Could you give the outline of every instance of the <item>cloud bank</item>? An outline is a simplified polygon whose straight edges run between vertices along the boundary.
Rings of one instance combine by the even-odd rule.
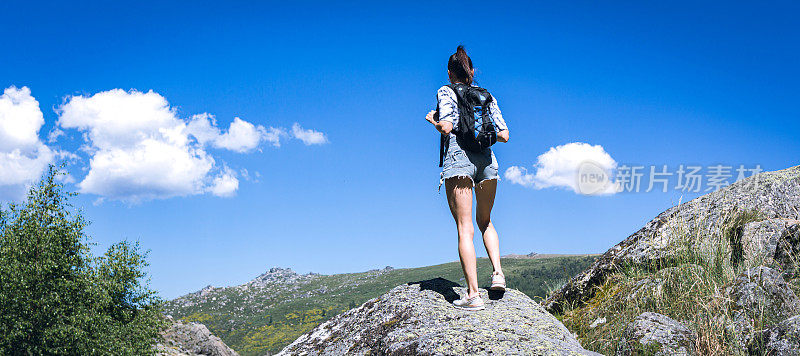
[[[535,172],[530,174],[525,167],[517,166],[511,166],[504,172],[504,178],[512,183],[536,189],[541,189],[554,187],[569,189],[576,193],[587,195],[602,195],[615,194],[617,190],[615,185],[610,183],[613,171],[617,166],[617,162],[607,153],[601,145],[591,145],[587,143],[575,142],[551,148],[546,152],[537,157],[537,162],[534,166]],[[590,174],[594,176],[604,176],[607,181],[597,183],[586,179]]]

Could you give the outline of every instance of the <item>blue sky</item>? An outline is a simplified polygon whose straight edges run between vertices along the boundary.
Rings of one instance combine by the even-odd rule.
[[[438,3],[226,2],[5,2],[0,5],[0,90],[13,87],[19,96],[27,86],[43,118],[37,142],[25,144],[69,160],[70,189],[77,190],[92,172],[97,175],[75,202],[93,224],[88,229],[99,253],[116,240],[138,240],[150,253],[152,284],[167,299],[211,285],[237,285],[276,265],[321,273],[354,272],[391,265],[397,267],[423,266],[457,259],[455,230],[443,194],[438,194],[438,137],[423,115],[435,106],[435,91],[446,82],[446,58],[464,43],[476,66],[478,83],[492,91],[511,130],[511,142],[494,148],[503,172],[513,166],[527,169],[527,180],[504,179],[499,186],[493,219],[501,238],[501,253],[584,253],[605,251],[664,209],[701,194],[677,190],[585,196],[565,187],[546,187],[536,176],[538,157],[554,147],[580,142],[598,146],[618,165],[666,165],[674,172],[679,165],[754,167],[775,170],[800,164],[799,73],[800,51],[796,2],[738,3],[601,4],[587,1],[555,4],[522,2],[488,6],[481,2]],[[216,125],[207,143],[189,143],[201,157],[213,160],[212,167],[194,176],[198,187],[173,186],[149,193],[150,185],[137,186],[140,175],[104,181],[98,155],[116,150],[123,133],[108,134],[118,126],[97,126],[103,117],[88,118],[79,100],[109,96],[107,116],[132,115],[132,121],[156,111],[120,108],[132,98],[153,91],[149,99],[166,99],[172,125],[187,124],[203,112],[214,116]],[[25,184],[11,180],[9,157],[0,173],[0,193]],[[233,135],[232,123],[237,117],[246,123],[244,133],[257,133],[253,142]],[[215,195],[214,178],[236,179],[238,186]],[[6,137],[0,153],[10,154],[15,148]],[[132,190],[148,199],[125,198]],[[226,132],[241,147],[225,143]],[[278,148],[267,132],[278,132]],[[48,140],[55,129],[65,134]]]

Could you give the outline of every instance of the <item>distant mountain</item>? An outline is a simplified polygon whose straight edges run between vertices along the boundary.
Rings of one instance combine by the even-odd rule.
[[[196,292],[174,299],[166,304],[166,313],[184,321],[204,323],[209,330],[242,355],[264,355],[278,352],[301,335],[337,315],[385,293],[397,285],[439,277],[463,283],[462,271],[458,261],[426,267],[401,269],[389,267],[358,273],[327,275],[313,274],[299,274],[289,269],[275,267],[242,285],[221,288],[208,286]],[[536,258],[510,258],[502,260],[509,287],[517,289],[536,300],[540,300],[551,291],[559,288],[572,276],[588,267],[594,260],[596,256],[561,256]],[[488,260],[480,258],[478,272],[481,286],[488,284],[491,268]]]

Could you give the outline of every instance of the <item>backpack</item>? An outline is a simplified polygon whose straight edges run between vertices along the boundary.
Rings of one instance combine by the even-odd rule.
[[[456,135],[457,142],[462,149],[474,152],[481,152],[496,143],[496,129],[491,118],[489,106],[493,99],[490,93],[485,89],[460,83],[446,85],[453,90],[456,95],[459,115],[458,121],[452,132]],[[443,167],[443,161],[449,145],[450,135],[441,135],[440,144],[440,160],[439,167]],[[437,103],[437,117],[439,109]]]

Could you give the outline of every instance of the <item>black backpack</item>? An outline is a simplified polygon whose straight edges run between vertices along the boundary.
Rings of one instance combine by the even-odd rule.
[[[491,118],[489,106],[493,99],[490,93],[485,89],[460,83],[446,85],[456,93],[459,116],[458,121],[452,132],[456,135],[457,142],[462,149],[474,152],[481,152],[496,143],[496,129]],[[440,146],[440,160],[439,167],[443,167],[443,161],[449,145],[450,135],[441,135]],[[439,110],[437,102],[437,117]],[[477,125],[480,120],[480,126]]]

